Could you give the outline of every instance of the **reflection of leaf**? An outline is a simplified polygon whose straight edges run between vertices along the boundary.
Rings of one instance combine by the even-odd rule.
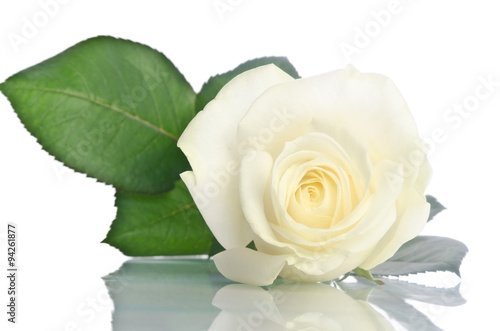
[[[448,238],[433,236],[419,236],[404,244],[391,258],[371,270],[373,275],[405,275],[431,271],[449,271],[455,273],[460,276],[459,268],[464,257],[469,250],[462,242]]]
[[[391,317],[410,331],[425,330],[440,330],[427,316],[405,301],[411,300],[443,306],[457,306],[466,303],[459,291],[459,285],[452,288],[442,288],[428,287],[403,281],[392,279],[384,279],[385,286],[378,286],[367,280],[360,277],[356,277],[357,283],[339,283],[338,286],[348,294],[357,298],[359,292],[363,289],[372,289],[368,297],[368,302],[376,306],[387,313]]]
[[[392,279],[386,279],[385,281],[386,287],[382,290],[395,295],[404,299],[414,300],[426,303],[444,306],[458,306],[463,304],[467,301],[461,296],[459,289],[460,285],[448,288],[441,288],[431,287],[414,284]]]
[[[409,331],[418,331],[422,330],[431,331],[436,331],[441,330],[425,315],[411,305],[407,303],[402,299],[396,296],[388,295],[378,296],[374,294],[370,299],[369,302],[375,305],[387,313],[390,317],[398,322]]]
[[[103,278],[114,305],[114,309],[112,318],[113,330],[125,331],[182,330],[207,330],[213,320],[220,311],[211,305],[212,298],[218,290],[229,282],[218,273],[213,261],[203,260],[153,259],[133,259],[127,261],[116,271]]]
[[[436,198],[430,195],[426,195],[426,199],[429,204],[431,205],[430,212],[428,219],[428,221],[432,220],[437,214],[446,209]]]

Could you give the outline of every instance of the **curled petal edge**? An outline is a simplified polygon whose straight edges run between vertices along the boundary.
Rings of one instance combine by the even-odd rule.
[[[247,248],[243,247],[237,247],[220,252],[213,257],[216,266],[220,273],[227,278],[234,281],[246,284],[258,286],[263,286],[272,284],[282,270],[290,256],[288,255],[270,255]]]

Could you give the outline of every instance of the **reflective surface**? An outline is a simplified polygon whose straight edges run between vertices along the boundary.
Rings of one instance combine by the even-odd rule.
[[[427,316],[407,301],[414,301],[434,306],[452,307],[464,304],[465,300],[461,297],[458,286],[450,288],[435,288],[412,284],[400,280],[385,279],[385,285],[379,286],[359,278],[351,277],[337,284],[315,283],[295,283],[281,280],[269,287],[259,287],[233,283],[219,274],[212,261],[203,260],[149,259],[133,259],[126,262],[116,271],[103,278],[114,305],[112,316],[112,330],[309,330],[441,330]]]

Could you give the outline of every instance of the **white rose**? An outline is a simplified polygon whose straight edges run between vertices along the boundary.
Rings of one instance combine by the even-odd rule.
[[[274,65],[267,65],[240,74],[223,87],[217,96],[190,123],[177,143],[188,158],[193,170],[180,174],[208,225],[217,239],[226,250],[214,256],[215,265],[223,275],[232,280],[253,285],[270,285],[277,276],[297,281],[324,281],[334,279],[358,267],[368,270],[390,258],[402,244],[418,235],[426,223],[430,208],[423,193],[431,174],[422,142],[418,137],[416,125],[402,96],[391,80],[382,75],[361,73],[351,66],[315,77],[295,80]],[[253,240],[258,251],[245,247]]]

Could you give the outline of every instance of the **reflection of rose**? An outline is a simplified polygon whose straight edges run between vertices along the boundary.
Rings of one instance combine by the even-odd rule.
[[[228,285],[218,291],[213,300],[212,304],[222,310],[212,324],[209,330],[223,331],[228,330],[246,331],[253,330],[306,330],[310,331],[323,330],[394,330],[388,321],[368,304],[364,301],[354,299],[348,295],[330,286],[323,284],[296,284],[279,285],[267,291],[255,286],[236,284]]]
[[[218,269],[227,277],[236,281],[258,285],[270,284],[279,275],[292,280],[321,281],[333,279],[357,267],[370,269],[391,257],[403,243],[415,237],[426,223],[429,207],[423,192],[431,175],[425,154],[421,151],[415,123],[400,93],[388,78],[375,74],[362,74],[352,67],[311,78],[295,80],[273,65],[269,65],[245,72],[229,82],[209,104],[191,122],[179,140],[179,146],[188,158],[193,170],[181,175],[211,230],[226,250],[214,257]],[[245,248],[253,240],[258,251]]]

